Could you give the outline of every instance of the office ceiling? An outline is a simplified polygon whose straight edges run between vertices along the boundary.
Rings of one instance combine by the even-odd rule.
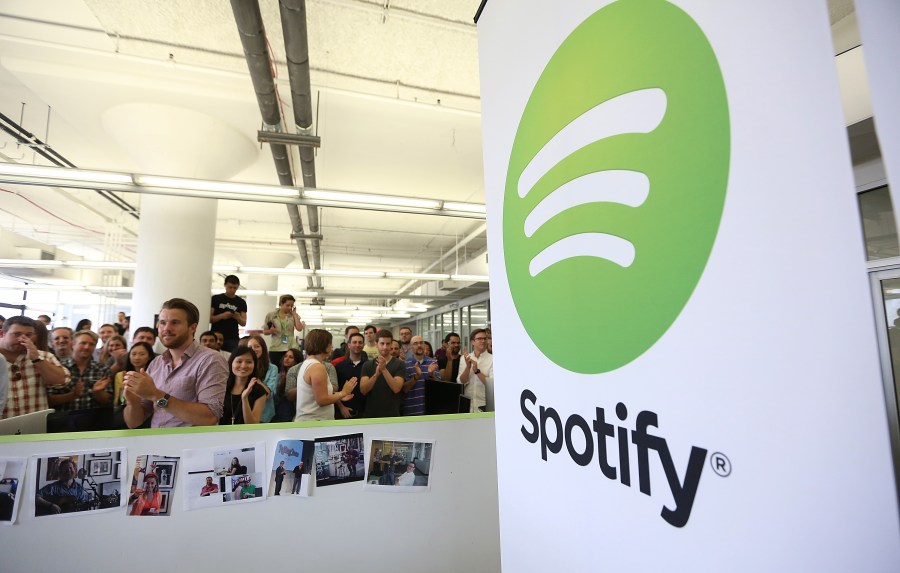
[[[0,112],[29,131],[78,167],[271,184],[279,184],[268,147],[255,142],[261,119],[230,4],[224,0],[5,0],[0,6]],[[314,131],[323,142],[316,156],[317,188],[478,203],[484,203],[476,27],[472,20],[481,0],[307,0]],[[487,274],[485,223],[474,219],[328,208],[321,208],[322,264],[325,269]],[[32,259],[43,250],[60,259],[135,260],[139,219],[93,191],[4,185],[0,186],[0,258]],[[220,200],[218,204],[214,264],[295,268],[302,266],[284,205]],[[323,278],[327,304],[386,304],[421,285],[401,279]],[[260,0],[287,132],[294,132],[278,1]],[[858,44],[851,0],[829,0],[837,53]],[[435,295],[432,306],[486,290],[487,283],[450,283],[425,287]],[[36,152],[0,132],[0,161],[47,164]],[[76,275],[17,269],[14,274],[42,281],[81,279]],[[277,291],[307,290],[306,277],[280,276]],[[141,196],[122,192],[119,197],[140,212]],[[261,288],[260,277],[241,277],[248,288]],[[300,182],[298,158],[294,151],[295,179]],[[221,284],[221,276],[211,275],[211,287]]]
[[[135,0],[5,1],[0,8],[0,111],[43,140],[77,167],[272,184],[279,184],[268,147],[255,142],[261,119],[230,3],[222,0],[146,2]],[[476,29],[473,20],[479,0],[423,1],[310,0],[307,4],[314,130],[322,142],[316,157],[317,188],[483,203]],[[325,208],[320,209],[324,269],[486,274],[484,221],[462,218]],[[59,258],[134,260],[139,221],[94,192],[4,185],[0,222],[21,249],[8,244],[2,258],[33,258],[34,240],[51,247]],[[219,200],[214,264],[270,267],[301,266],[285,205]],[[360,294],[328,298],[327,303],[385,304],[385,298],[411,286],[406,279],[323,278],[325,293]],[[278,1],[259,2],[275,68],[286,131],[294,132]],[[43,164],[47,162],[3,133],[0,139],[0,160]],[[306,278],[283,276],[278,290],[306,290]],[[466,295],[485,290],[487,284],[457,284]],[[123,193],[120,197],[140,210],[140,195]],[[295,150],[295,181],[301,181]],[[242,277],[251,290],[256,278]]]

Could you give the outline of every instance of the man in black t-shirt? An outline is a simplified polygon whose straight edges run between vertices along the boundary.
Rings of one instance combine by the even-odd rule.
[[[348,340],[348,352],[345,358],[338,363],[335,367],[338,379],[339,390],[342,390],[347,381],[354,378],[358,381],[362,379],[362,369],[366,362],[368,357],[362,350],[364,343],[364,337],[358,331],[349,335]],[[345,402],[345,406],[351,410],[355,418],[364,416],[366,396],[359,391],[354,393],[353,398]]]
[[[247,305],[245,300],[235,295],[241,283],[236,275],[228,275],[224,282],[225,293],[212,296],[210,314],[211,331],[223,333],[224,339],[223,349],[229,352],[233,351],[237,346],[239,339],[238,326],[246,326]]]
[[[461,343],[459,334],[452,332],[445,337],[444,342],[447,344],[446,355],[438,358],[438,365],[441,372],[441,379],[449,381],[456,381],[459,372]]]
[[[362,376],[359,386],[360,392],[366,396],[365,412],[364,416],[368,418],[400,416],[400,408],[403,398],[402,390],[406,374],[406,367],[405,362],[392,356],[391,351],[393,336],[389,329],[383,329],[376,334],[378,355],[366,362],[362,368]]]

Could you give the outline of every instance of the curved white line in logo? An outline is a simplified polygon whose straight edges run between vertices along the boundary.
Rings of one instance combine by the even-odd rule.
[[[531,237],[543,224],[564,211],[585,204],[597,202],[619,203],[632,207],[639,207],[648,197],[650,185],[649,179],[644,173],[626,170],[609,170],[586,174],[560,186],[534,207],[525,220],[524,229],[526,236]]]
[[[622,238],[612,235],[600,233],[583,233],[566,237],[550,245],[535,256],[529,264],[529,272],[533,278],[552,265],[569,258],[583,256],[606,259],[623,267],[628,267],[633,263],[635,256],[635,249],[632,243]]]
[[[665,92],[659,88],[648,88],[627,93],[601,103],[582,114],[567,125],[545,144],[524,169],[518,181],[518,195],[523,198],[527,195],[541,177],[561,160],[579,149],[604,138],[627,133],[648,133],[654,130],[661,122],[666,112],[667,100]]]

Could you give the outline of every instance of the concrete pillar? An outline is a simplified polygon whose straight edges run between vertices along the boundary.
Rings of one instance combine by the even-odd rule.
[[[212,268],[214,258],[217,200],[153,195],[142,195],[140,205],[141,216],[131,322],[132,328],[154,325],[154,318],[165,300],[175,297],[187,299],[199,307],[200,317],[197,334],[205,330],[209,322]],[[137,103],[117,106],[106,111],[103,116],[104,127],[135,162],[138,171],[148,174],[205,179],[228,180],[257,160],[259,152],[251,139],[221,119],[176,106]]]
[[[137,255],[138,267],[136,272],[131,324],[133,332],[137,326],[152,326],[163,302],[174,297],[185,298],[196,305],[201,313],[197,334],[205,330],[209,321],[211,269],[213,262],[217,204],[216,200],[157,196],[143,196],[141,203],[141,220]]]

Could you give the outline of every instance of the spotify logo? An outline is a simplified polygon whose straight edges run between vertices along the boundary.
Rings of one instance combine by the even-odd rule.
[[[508,280],[517,311],[530,338],[551,361],[572,372],[605,373],[631,362],[658,341],[686,305],[701,276],[715,241],[726,193],[730,152],[728,106],[722,75],[709,42],[697,24],[682,10],[662,0],[620,0],[594,13],[568,36],[542,71],[520,120],[511,154],[505,188],[503,219],[503,239]]]

